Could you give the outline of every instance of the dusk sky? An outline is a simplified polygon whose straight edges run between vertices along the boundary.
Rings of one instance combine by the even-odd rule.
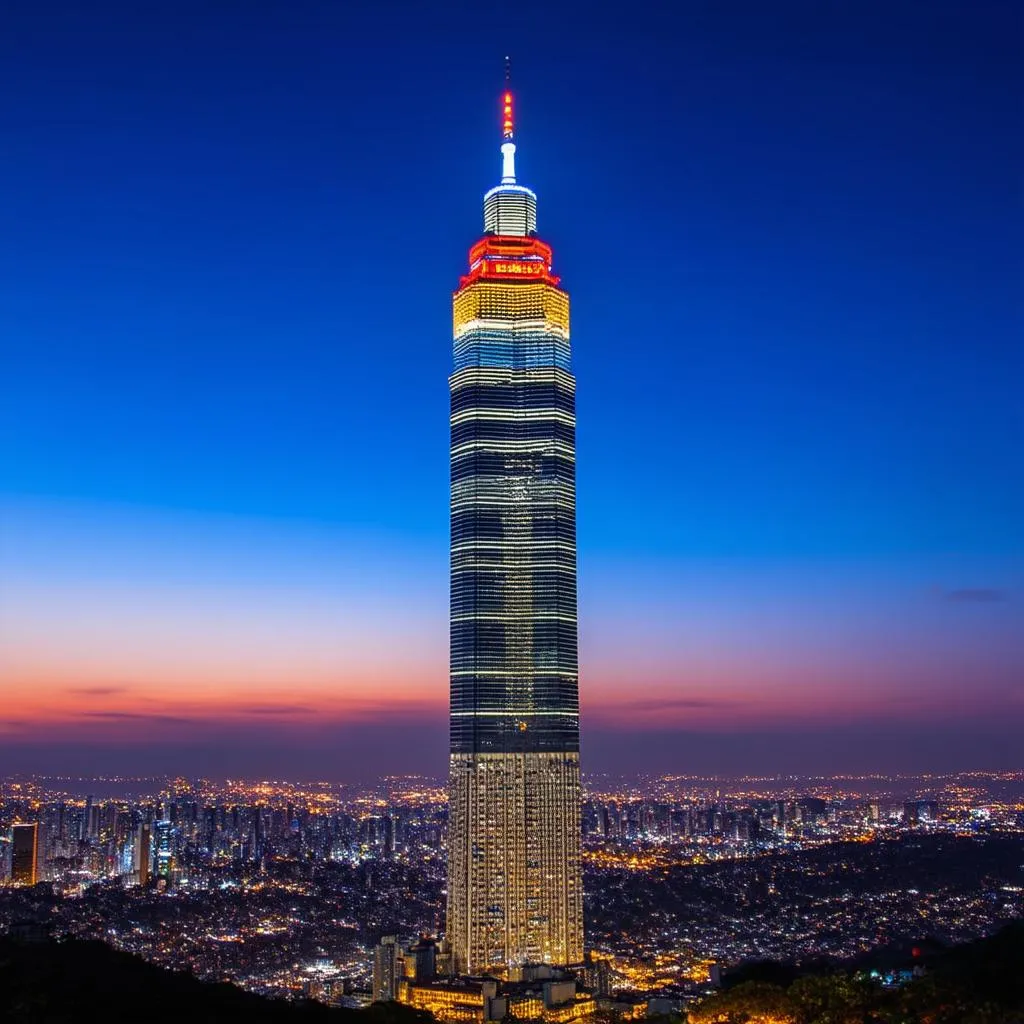
[[[0,771],[111,772],[357,779],[395,771],[446,772],[450,299],[481,226],[481,195],[499,180],[498,102],[504,54],[512,54],[521,179],[539,193],[539,228],[570,296],[578,408],[578,509],[583,770],[765,773],[1021,767],[1024,723],[1024,204],[1024,22],[1018,3],[964,2],[397,3],[326,0],[154,3],[24,1],[4,5],[0,39]]]

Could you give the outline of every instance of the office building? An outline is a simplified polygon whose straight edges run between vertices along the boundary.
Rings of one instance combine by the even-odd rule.
[[[155,822],[153,836],[155,876],[157,884],[160,888],[169,888],[176,881],[176,848],[174,824],[169,820],[160,820]]]
[[[134,848],[134,874],[138,885],[145,886],[149,884],[152,876],[153,853],[152,846],[152,829],[149,822],[141,822],[138,827],[136,834]]]
[[[384,1002],[397,1000],[399,995],[399,983],[403,976],[404,964],[404,951],[396,936],[384,936],[375,949],[373,975],[373,1002]]]
[[[12,828],[11,879],[14,884],[30,886],[36,884],[38,877],[37,865],[39,853],[39,827],[37,822],[30,823],[15,823]]]

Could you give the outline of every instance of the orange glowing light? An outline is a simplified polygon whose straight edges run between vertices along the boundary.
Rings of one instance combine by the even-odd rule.
[[[503,119],[502,125],[503,133],[506,138],[511,137],[513,130],[512,101],[512,96],[511,92],[505,92],[504,96]]]

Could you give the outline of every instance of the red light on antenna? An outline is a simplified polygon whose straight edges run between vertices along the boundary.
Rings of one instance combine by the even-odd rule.
[[[511,92],[506,90],[503,96],[503,114],[502,127],[503,135],[507,138],[511,138],[514,130],[512,106],[512,96]]]

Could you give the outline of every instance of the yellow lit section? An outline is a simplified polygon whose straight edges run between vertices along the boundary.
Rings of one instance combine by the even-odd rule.
[[[476,320],[544,320],[569,333],[569,295],[554,286],[543,282],[509,284],[500,282],[476,281],[457,292],[453,300],[453,330],[456,335],[466,324]]]
[[[399,1002],[416,1009],[429,1011],[442,1024],[469,1024],[484,1021],[487,1015],[488,998],[479,985],[471,984],[461,987],[430,983],[423,985],[407,982],[400,987]],[[506,1018],[515,1021],[535,1021],[547,1024],[567,1024],[593,1017],[597,1008],[596,1000],[589,994],[578,993],[573,1001],[561,1006],[545,1007],[541,993],[536,991],[501,993],[507,1001],[508,1009]]]
[[[577,1021],[594,1015],[597,1008],[596,1000],[592,998],[583,998],[578,996],[574,1002],[562,1007],[555,1007],[543,1010],[542,1017],[546,1024],[567,1024],[571,1021]]]
[[[440,1021],[468,1023],[484,1020],[484,999],[480,991],[467,988],[462,990],[429,986],[405,985],[402,990],[400,1001],[413,1008],[430,1012]]]

